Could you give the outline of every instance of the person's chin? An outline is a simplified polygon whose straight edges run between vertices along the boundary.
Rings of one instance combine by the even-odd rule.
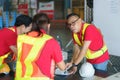
[[[77,31],[75,30],[71,31],[74,33],[77,33]]]

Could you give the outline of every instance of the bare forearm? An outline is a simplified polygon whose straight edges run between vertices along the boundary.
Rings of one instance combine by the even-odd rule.
[[[17,54],[17,49],[15,45],[11,46],[10,47],[10,48],[16,56]]]
[[[80,51],[80,47],[78,45],[74,45],[74,49],[73,56],[71,60],[71,64],[72,63],[76,60],[79,55]]]
[[[80,52],[80,50],[76,50],[73,54],[72,61],[70,62],[74,62],[78,57]]]
[[[92,41],[86,41],[85,40],[84,45],[81,50],[77,58],[74,62],[76,64],[78,64],[82,61],[86,54],[89,46],[91,42]]]
[[[57,63],[58,68],[61,70],[65,70],[66,68],[65,62],[64,61],[60,61],[62,62]]]
[[[81,51],[83,52],[80,52],[78,56],[77,55],[77,59],[73,62],[78,65],[83,59],[84,58],[86,53],[84,52],[86,51]]]

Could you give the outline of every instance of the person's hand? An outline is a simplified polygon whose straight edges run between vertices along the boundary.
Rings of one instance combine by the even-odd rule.
[[[75,74],[77,70],[77,66],[73,66],[73,63],[69,62],[71,63],[67,63],[66,66],[66,68],[69,72],[69,74]]]
[[[77,66],[73,66],[71,70],[69,71],[71,74],[75,74],[77,71]]]
[[[70,62],[71,63],[66,63],[66,69],[68,69],[72,67],[72,63]]]
[[[69,73],[69,75],[72,74],[70,70],[72,67],[72,63],[70,62],[68,63],[66,63],[66,69]]]
[[[10,60],[15,61],[16,61],[17,57],[18,56],[14,53],[13,52],[12,59]]]

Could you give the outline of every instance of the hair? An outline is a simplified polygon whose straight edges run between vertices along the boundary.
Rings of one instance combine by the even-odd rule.
[[[67,15],[66,19],[68,19],[73,16],[75,16],[79,18],[81,17],[79,15],[75,13],[70,13],[72,14]]]
[[[24,15],[23,14],[19,15],[16,19],[15,24],[16,27],[22,26],[20,25],[25,25],[25,27],[29,27],[29,26],[32,22],[32,18],[27,15]]]
[[[36,31],[39,33],[38,37],[41,33],[41,31],[39,30],[44,29],[46,32],[47,28],[47,27],[50,22],[50,20],[47,14],[43,13],[40,13],[36,14],[33,18],[33,22],[32,23],[33,27],[32,25],[32,31]]]

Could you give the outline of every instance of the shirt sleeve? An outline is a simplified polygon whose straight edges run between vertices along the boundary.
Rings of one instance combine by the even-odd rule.
[[[6,41],[8,45],[8,46],[15,45],[16,45],[17,41],[17,34],[14,32],[10,32],[7,37],[6,40]]]
[[[63,60],[62,53],[62,51],[59,44],[55,39],[51,39],[49,42],[49,46],[51,53],[52,57],[56,63],[57,63]]]
[[[84,38],[84,40],[87,40],[92,41],[95,37],[96,33],[96,29],[92,26],[94,25],[89,25],[85,31]]]
[[[89,48],[93,50],[97,50],[100,49],[103,44],[103,39],[101,34],[99,30],[93,25],[89,25],[86,30],[85,33],[85,35],[84,40],[89,41],[91,41],[90,47]]]

